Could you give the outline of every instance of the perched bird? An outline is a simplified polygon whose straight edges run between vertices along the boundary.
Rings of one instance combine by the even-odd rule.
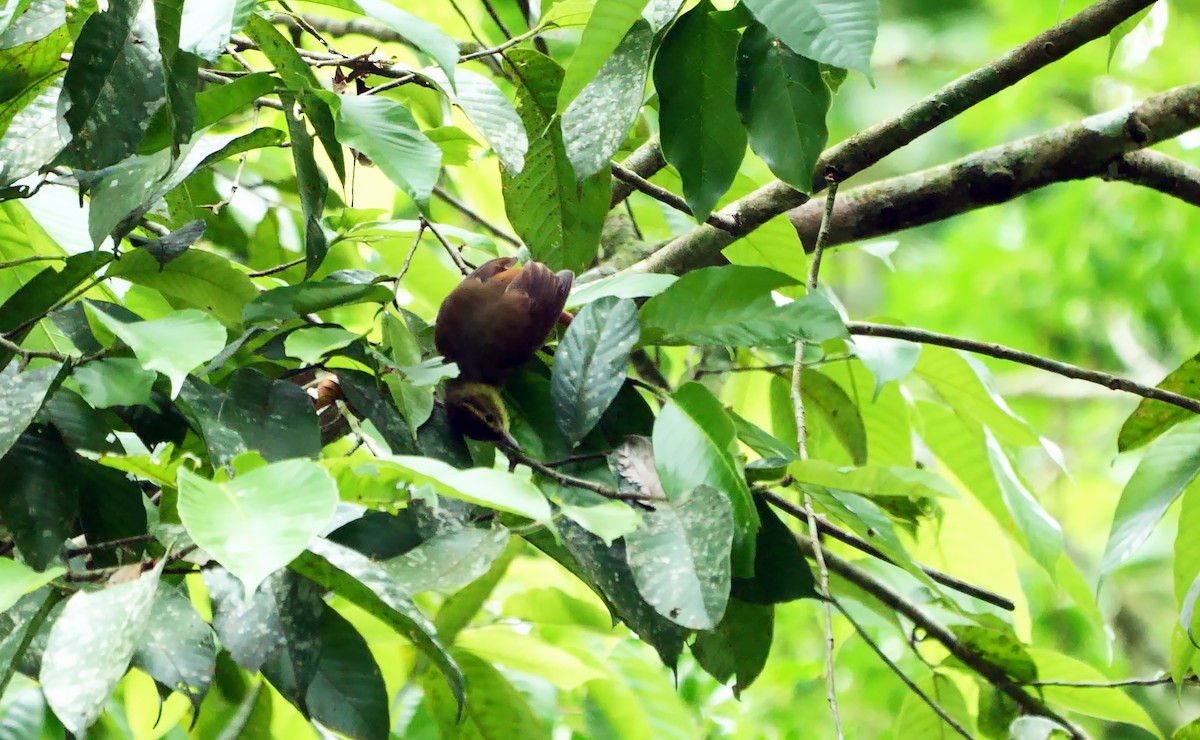
[[[442,302],[436,321],[435,346],[446,359],[458,364],[459,376],[446,382],[444,401],[451,425],[460,432],[475,439],[494,442],[502,441],[519,448],[510,433],[508,417],[498,391],[513,370],[531,359],[559,319],[568,315],[562,312],[575,275],[569,271],[552,272],[543,264],[532,261],[519,266],[515,257],[490,260],[467,276]]]

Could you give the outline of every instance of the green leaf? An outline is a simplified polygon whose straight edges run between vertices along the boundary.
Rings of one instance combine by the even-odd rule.
[[[826,423],[840,443],[846,450],[855,464],[861,466],[867,464],[868,454],[867,432],[858,408],[842,388],[829,377],[818,371],[806,369],[802,373],[801,381],[802,397],[807,409],[814,411]]]
[[[54,562],[70,532],[77,510],[80,482],[74,475],[72,453],[54,428],[35,424],[24,431],[0,461],[0,479],[5,483],[0,489],[0,519],[11,532],[25,562],[37,570],[45,570]]]
[[[1177,424],[1193,417],[1192,412],[1158,400],[1142,399],[1135,410],[1122,425],[1117,441],[1118,451],[1125,452],[1149,443]],[[1193,398],[1200,398],[1200,353],[1187,360],[1165,378],[1157,387]]]
[[[896,737],[940,737],[948,735],[950,731],[944,720],[932,710],[926,702],[910,691],[906,695],[897,715],[891,733]],[[915,682],[925,695],[933,698],[944,711],[970,732],[972,727],[972,712],[958,684],[948,676],[936,673],[921,678]],[[1031,738],[1036,736],[1009,735],[1004,737],[1021,738]],[[1052,735],[1048,732],[1043,737],[1047,739]]]
[[[520,538],[510,537],[503,553],[493,561],[487,571],[471,583],[446,599],[438,610],[435,622],[438,636],[443,642],[448,644],[457,642],[456,637],[471,621],[481,609],[507,571],[510,564],[525,548],[525,544]]]
[[[562,127],[567,155],[579,180],[586,180],[597,173],[609,171],[611,159],[623,143],[640,110],[644,97],[653,37],[649,24],[640,20],[635,22],[592,80],[578,94],[562,113]],[[561,106],[566,88],[565,83],[558,100]],[[582,48],[571,61],[573,66]]]
[[[190,138],[195,130],[196,118],[196,94],[199,81],[198,72],[201,60],[195,55],[179,48],[184,0],[155,0],[155,23],[166,94],[162,109],[166,111],[171,121],[171,141],[174,155],[178,155],[180,146]]]
[[[41,408],[46,395],[58,377],[60,368],[52,366],[47,366],[21,373],[0,375],[0,459],[5,455],[33,420]]]
[[[491,530],[465,527],[453,532],[432,537],[399,557],[378,563],[401,590],[411,596],[431,590],[449,591],[469,583],[482,575],[501,554],[509,540],[509,531],[502,527]]]
[[[4,129],[0,141],[0,187],[5,187],[33,173],[56,157],[67,143],[57,126],[58,104],[62,90],[62,79],[56,74],[26,90],[22,96],[0,103],[0,128]],[[1,126],[7,120],[7,128]]]
[[[485,626],[462,631],[456,644],[456,648],[470,652],[479,657],[497,665],[514,671],[544,678],[562,691],[571,691],[592,680],[604,678],[604,674],[565,651],[531,634],[524,634],[503,626]]]
[[[439,70],[427,69],[420,74],[433,80],[462,111],[495,152],[508,173],[514,175],[523,169],[529,145],[528,136],[523,123],[514,106],[492,80],[468,69],[459,69],[455,74],[455,82],[452,86],[445,74]]]
[[[639,19],[647,0],[611,0],[596,4],[585,26],[578,44],[566,68],[561,88],[558,93],[556,111],[563,112],[610,59],[635,21]]]
[[[528,247],[533,258],[555,269],[569,269],[580,273],[589,266],[599,246],[600,235],[609,205],[611,177],[605,170],[579,184],[564,144],[561,128],[555,117],[556,99],[562,80],[562,70],[553,60],[532,50],[516,49],[506,54],[519,82],[517,86],[517,110],[531,138],[524,168],[518,174],[503,172],[502,187],[506,210],[510,223]]]
[[[337,489],[331,476],[317,464],[302,460],[287,460],[255,469],[224,482],[210,481],[181,468],[177,479],[179,516],[194,541],[243,582],[248,596],[271,573],[285,566],[301,552],[332,516],[337,502]]]
[[[250,278],[242,271],[235,268],[229,260],[211,252],[200,250],[189,250],[163,266],[149,251],[139,250],[125,254],[109,268],[107,274],[153,289],[190,307],[203,310],[228,326],[240,325],[243,306],[258,296],[258,292]]]
[[[459,51],[457,42],[438,27],[424,18],[410,13],[382,0],[349,0],[345,2],[327,2],[316,0],[321,3],[338,7],[356,7],[364,14],[378,21],[397,33],[430,56],[451,79],[455,79]]]
[[[313,365],[318,363],[331,351],[345,347],[358,339],[359,335],[338,327],[304,327],[288,333],[284,341],[284,351],[288,356],[297,358],[305,365]]]
[[[271,321],[282,321],[335,307],[365,302],[387,303],[394,298],[392,291],[387,285],[376,283],[351,283],[327,278],[321,281],[284,286],[266,291],[247,303],[242,313],[242,320],[247,323],[255,323]]]
[[[689,344],[746,346],[787,344],[799,339],[815,342],[846,335],[846,330],[836,310],[822,295],[813,293],[785,305],[776,305],[771,292],[781,287],[795,285],[796,280],[776,271],[760,267],[729,265],[695,270],[686,274],[661,293],[648,301],[641,309],[642,344],[684,345]],[[704,301],[697,301],[696,296],[704,296]]]
[[[877,399],[883,386],[887,383],[904,378],[915,368],[921,353],[921,344],[884,337],[855,336],[853,342],[855,355],[872,374],[875,380],[875,390],[873,398]]]
[[[792,463],[788,470],[798,482],[846,491],[869,497],[904,497],[914,499],[929,497],[958,497],[950,483],[932,473],[916,468],[863,466],[859,467],[841,467],[823,460],[810,459]]]
[[[469,652],[456,649],[452,652],[455,659],[462,667],[467,687],[465,713],[461,704],[456,715],[454,699],[443,684],[427,677],[420,682],[424,692],[424,705],[447,735],[461,732],[462,736],[480,738],[544,738],[548,733],[538,715],[534,713],[526,697],[511,684],[507,677],[490,664]]]
[[[390,180],[405,191],[422,210],[427,208],[429,199],[441,169],[441,150],[422,132],[409,110],[396,101],[380,96],[341,95],[337,115],[337,134],[340,141],[366,154]]]
[[[1027,423],[1012,412],[1000,397],[990,389],[984,379],[986,371],[982,366],[968,360],[955,350],[932,346],[924,346],[915,368],[917,375],[927,382],[955,412],[988,427],[1002,441],[1015,446],[1037,446],[1041,440]]]
[[[51,567],[42,572],[35,571],[23,563],[10,559],[0,559],[0,612],[6,611],[10,608],[24,595],[40,588],[61,575],[65,572],[61,567]]]
[[[589,532],[601,538],[610,547],[614,541],[634,531],[641,520],[640,513],[629,505],[619,501],[609,501],[589,506],[568,504],[560,501],[558,505],[562,515],[568,518]]]
[[[416,607],[390,580],[386,572],[371,560],[354,551],[317,537],[310,544],[309,549],[291,565],[294,569],[323,586],[334,590],[352,603],[366,610],[411,641],[442,673],[462,713],[464,699],[464,680],[458,666],[435,636],[434,629]]]
[[[731,595],[737,600],[750,604],[769,605],[787,602],[803,598],[817,598],[815,581],[795,535],[764,500],[756,497],[755,501],[761,524],[756,540],[754,576],[750,578],[733,578]]]
[[[1007,508],[1028,545],[1030,553],[1049,573],[1053,573],[1063,550],[1063,535],[1061,527],[1041,505],[1021,479],[1007,456],[989,429],[984,428],[988,455],[994,475]]]
[[[723,27],[712,18],[713,7],[709,0],[704,1],[676,21],[659,48],[654,67],[654,84],[659,96],[660,110],[661,148],[665,158],[680,174],[687,203],[697,221],[705,220],[732,183],[745,153],[747,137],[735,106],[737,31]]]
[[[111,261],[112,255],[107,252],[84,252],[67,258],[61,267],[48,267],[40,271],[14,292],[0,307],[0,330],[6,333],[14,331],[23,324],[44,314],[91,276]],[[16,204],[2,204],[0,208],[24,209]]]
[[[587,304],[576,316],[557,346],[551,378],[551,400],[559,428],[570,445],[575,446],[594,428],[625,382],[629,357],[638,337],[637,307],[631,300],[608,297]]]
[[[396,366],[401,369],[402,374],[386,374],[383,381],[388,387],[397,406],[411,430],[417,430],[431,417],[434,406],[434,392],[432,386],[449,375],[441,369],[446,367],[439,362],[431,366],[422,363],[420,344],[406,323],[391,313],[386,313],[381,320],[384,344]]]
[[[1038,680],[1038,668],[1026,647],[1017,636],[1012,626],[992,615],[979,615],[983,624],[952,625],[950,629],[960,641],[979,655],[1003,670],[1005,674],[1018,683],[1026,683]]]
[[[323,229],[321,221],[328,193],[328,182],[324,173],[316,163],[312,137],[308,132],[305,122],[297,116],[298,105],[295,96],[289,93],[281,93],[280,98],[284,108],[284,115],[287,122],[297,182],[304,218],[305,252],[306,259],[305,278],[311,277],[321,265],[329,249],[328,239]]]
[[[711,630],[699,633],[691,647],[692,653],[701,667],[721,683],[736,675],[737,679],[734,689],[735,697],[752,684],[761,672],[766,662],[774,636],[774,607],[747,603],[733,597],[729,602],[723,620]]]
[[[42,660],[39,681],[48,703],[68,731],[79,736],[99,717],[108,698],[126,672],[130,660],[149,623],[163,561],[159,565],[132,581],[90,592],[80,590],[71,596],[51,629]]]
[[[635,273],[633,274],[618,274],[610,277],[581,284],[577,282],[567,300],[567,307],[577,307],[608,296],[631,299],[656,296],[679,279],[678,276],[653,273]]]
[[[772,33],[762,24],[754,23],[744,32],[738,51],[737,106],[748,133],[751,147],[766,163],[773,174],[796,189],[807,192],[811,189],[815,164],[828,139],[825,118],[831,102],[831,94],[822,79],[819,65],[777,42]]]
[[[1101,578],[1105,577],[1131,556],[1146,540],[1168,509],[1200,472],[1200,419],[1178,425],[1149,448],[1123,490],[1114,515],[1111,529],[1100,568]]]
[[[1106,63],[1107,68],[1111,70],[1111,64],[1116,51],[1121,41],[1141,23],[1150,12],[1151,8],[1150,6],[1136,12],[1114,27],[1108,36],[1109,40],[1109,46]]]
[[[258,72],[236,78],[228,84],[216,85],[196,94],[196,117],[195,130],[201,131],[221,120],[244,109],[258,98],[272,92],[275,88],[275,80],[268,72]],[[149,154],[160,150],[171,144],[171,130],[167,120],[166,107],[159,109],[152,118],[146,134],[139,144],[137,150],[139,154]],[[190,9],[193,4],[186,4],[185,9]]]
[[[299,385],[282,379],[273,380],[250,368],[239,368],[230,377],[226,395],[220,407],[217,423],[240,438],[246,450],[257,451],[266,461],[278,461],[302,457],[317,458],[321,451],[320,430],[310,397]],[[214,456],[214,462],[220,465],[229,463],[229,458],[222,459]]]
[[[879,0],[752,0],[746,0],[745,4],[759,21],[796,53],[813,60],[862,72],[870,78],[870,56],[875,43],[880,17]]]
[[[321,634],[321,649],[315,673],[300,705],[306,710],[305,714],[329,729],[348,737],[361,738],[387,737],[389,725],[389,699],[382,672],[366,640],[349,621],[332,608],[325,606]]]
[[[226,51],[231,34],[242,30],[258,3],[254,0],[210,0],[202,3],[185,2],[180,47],[197,54],[207,60],[212,61]]]
[[[644,513],[640,527],[625,538],[628,561],[640,594],[662,615],[681,626],[693,629],[714,629],[724,613],[730,590],[730,555],[734,526],[729,499],[715,488],[702,484],[689,491],[678,493],[666,503],[656,503],[654,510]]]
[[[75,165],[85,170],[94,171],[115,164],[134,152],[145,131],[149,115],[165,101],[164,75],[159,53],[157,32],[149,15],[139,12],[145,0],[112,0],[107,11],[94,13],[87,18],[75,43],[64,81],[65,110],[63,117],[72,134],[71,148]]]
[[[1143,728],[1152,735],[1159,736],[1156,725],[1139,704],[1118,688],[1088,687],[1042,686],[1041,690],[1048,703],[1090,716],[1114,722],[1122,722]],[[1038,673],[1043,680],[1104,683],[1110,679],[1094,668],[1074,658],[1049,650],[1030,648],[1029,652],[1038,666]]]
[[[191,370],[215,356],[225,347],[226,331],[218,321],[197,310],[191,309],[175,312],[157,320],[132,323],[125,323],[87,304],[86,308],[94,320],[112,332],[132,349],[144,368],[161,372],[170,379],[172,399],[179,394],[184,379]]]
[[[654,425],[653,442],[655,464],[667,497],[672,500],[703,484],[711,486],[724,494],[731,502],[735,525],[733,534],[732,571],[734,576],[745,578],[753,575],[755,537],[760,524],[752,496],[735,459],[736,441],[733,423],[718,400],[702,385],[693,382],[681,386],[663,407]]]

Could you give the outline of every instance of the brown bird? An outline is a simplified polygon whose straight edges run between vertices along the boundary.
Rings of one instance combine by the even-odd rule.
[[[574,278],[571,271],[552,272],[543,264],[532,261],[520,266],[513,257],[490,260],[467,276],[442,302],[436,321],[435,346],[446,359],[458,364],[459,376],[446,382],[445,405],[452,426],[467,436],[484,441],[503,442],[519,448],[509,431],[509,421],[498,391],[513,370],[528,361],[543,344],[556,322],[570,320],[563,310]]]

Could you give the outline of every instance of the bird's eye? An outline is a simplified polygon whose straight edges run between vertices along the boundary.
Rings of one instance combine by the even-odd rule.
[[[489,413],[490,414],[486,414],[484,418],[486,422],[490,424],[495,423],[496,420],[494,415]]]

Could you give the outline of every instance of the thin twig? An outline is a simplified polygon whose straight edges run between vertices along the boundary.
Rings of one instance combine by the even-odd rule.
[[[591,491],[609,499],[620,501],[646,503],[658,502],[665,500],[660,497],[631,492],[622,492],[595,482],[561,473],[546,464],[531,458],[508,446],[504,446],[503,452],[511,461],[527,466],[532,470],[562,485]]]
[[[33,262],[42,261],[66,261],[67,255],[57,256],[48,256],[36,255],[5,262],[0,262],[0,270],[6,269]]]
[[[3,696],[25,653],[52,610],[64,597],[64,593],[56,589],[52,589],[30,620],[18,646],[0,675],[0,698]]]
[[[1028,693],[1010,678],[1004,669],[960,640],[946,627],[887,585],[877,580],[834,553],[825,550],[824,557],[830,570],[864,591],[892,611],[912,622],[928,636],[945,646],[950,653],[967,667],[1007,696],[1026,714],[1044,717],[1060,725],[1074,738],[1086,737],[1080,729],[1049,707],[1040,699]],[[799,533],[793,533],[807,557],[815,557],[816,547],[813,540]]]
[[[472,222],[482,227],[499,239],[517,247],[521,246],[520,240],[486,220],[467,205],[456,198],[440,186],[435,186],[432,193],[440,198]]]
[[[1138,383],[1128,379],[1102,372],[1083,368],[1063,362],[1025,352],[999,344],[977,341],[916,328],[861,322],[847,322],[847,328],[850,334],[891,338],[958,349],[1018,363],[1050,372],[1066,377],[1094,383],[1108,388],[1163,402],[1196,413],[1200,413],[1200,400],[1174,392]]]
[[[320,32],[301,15],[292,10],[284,0],[279,0],[280,4],[289,15],[293,18],[297,25],[316,39],[320,43],[333,55],[338,53],[326,39],[322,36]]]
[[[616,162],[611,162],[611,169],[614,177],[630,185],[634,189],[647,195],[667,205],[672,208],[690,216],[695,216],[684,199],[676,194],[643,178],[639,175]],[[735,235],[739,235],[743,232],[735,219],[714,211],[705,219],[705,223]]]
[[[836,694],[835,653],[828,571],[824,558],[823,547],[819,546],[820,533],[811,495],[805,491],[803,495],[804,510],[808,517],[809,531],[813,542],[818,544],[814,551],[818,569],[819,592],[823,598],[824,624],[826,647],[827,697],[838,739],[843,737]],[[803,339],[795,342],[795,351],[791,382],[791,398],[793,403],[797,430],[797,450],[801,461],[808,458],[805,412],[801,384],[804,367],[804,350],[807,343]],[[837,194],[837,178],[829,172],[825,216],[815,249],[807,284],[808,293],[814,293],[817,289],[822,255],[827,237]]]
[[[307,258],[301,257],[296,259],[273,267],[258,271],[253,271],[246,274],[253,278],[267,276],[275,274],[305,263]]]
[[[910,679],[896,663],[889,658],[867,633],[864,629],[847,611],[839,601],[833,600],[833,604],[867,644],[885,664],[907,687],[927,704],[931,709],[937,715],[961,736],[970,739],[974,737],[946,712],[933,698],[928,695]]]
[[[417,233],[413,243],[399,272],[396,277],[397,287],[409,269],[412,261],[419,246],[421,239],[426,228],[426,222],[422,219],[419,223]]]
[[[793,517],[802,520],[811,527],[811,523],[815,520],[820,534],[835,539],[865,554],[889,564],[896,565],[892,559],[870,543],[820,517],[811,518],[802,506],[794,503],[771,491],[757,488],[755,492],[777,508]],[[1007,598],[920,563],[913,563],[932,580],[950,589],[1010,612],[1015,610],[1015,604]]]
[[[117,549],[145,543],[154,540],[153,534],[146,533],[104,542],[86,545],[74,548],[68,548],[65,552],[67,559],[110,549]]]
[[[469,19],[460,7],[456,0],[450,0],[450,5],[463,22],[472,38],[482,47],[487,45],[485,43],[477,33]]]
[[[234,176],[229,194],[223,199],[217,203],[207,207],[214,215],[218,215],[225,206],[231,203],[238,190],[248,156],[250,152],[246,151],[240,155],[239,162]],[[261,108],[256,106],[254,110],[251,129],[255,130],[258,126]]]
[[[463,258],[459,251],[451,245],[448,241],[436,228],[432,223],[428,221],[422,216],[420,221],[437,239],[450,256],[452,260],[464,276],[468,275],[473,268]]]
[[[511,38],[513,35],[501,18],[489,0],[481,0],[487,12],[506,38]]]
[[[551,461],[547,461],[542,464],[550,468],[556,468],[568,465],[607,458],[608,452],[594,452],[592,453],[584,453],[572,455],[558,460]]]

